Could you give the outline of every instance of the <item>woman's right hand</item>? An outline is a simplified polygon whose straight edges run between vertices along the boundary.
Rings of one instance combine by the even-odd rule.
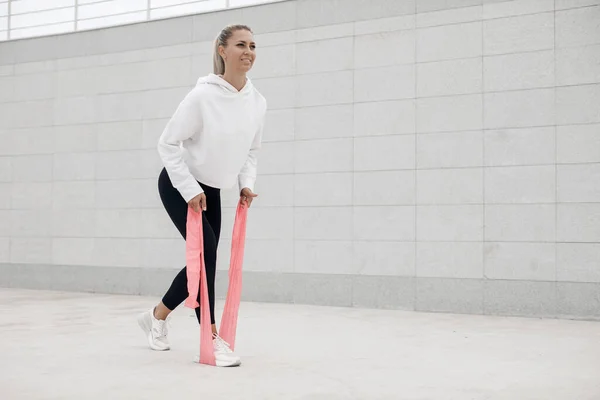
[[[207,207],[206,206],[206,197],[204,193],[200,193],[200,194],[191,199],[188,203],[188,204],[195,212],[199,213],[201,209],[205,211],[206,211]]]

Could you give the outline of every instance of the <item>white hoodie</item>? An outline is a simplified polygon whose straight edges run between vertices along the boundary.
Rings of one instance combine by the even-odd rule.
[[[187,202],[203,191],[197,181],[215,188],[232,187],[237,181],[240,190],[248,186],[253,192],[257,173],[257,152],[261,146],[262,134],[266,111],[266,101],[247,78],[245,86],[239,91],[220,76],[211,73],[199,79],[196,85],[181,102],[165,128],[158,142],[158,151],[173,185]]]

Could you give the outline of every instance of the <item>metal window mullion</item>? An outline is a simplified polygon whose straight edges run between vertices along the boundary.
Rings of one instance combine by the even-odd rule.
[[[78,9],[79,3],[78,5],[79,0],[75,0],[74,20],[74,31],[78,31]]]
[[[7,39],[10,40],[11,38],[11,13],[12,15],[11,6],[11,0],[8,0],[8,6],[7,4],[8,10],[7,29]]]

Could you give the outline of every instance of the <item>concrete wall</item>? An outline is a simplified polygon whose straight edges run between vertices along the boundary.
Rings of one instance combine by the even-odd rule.
[[[0,280],[3,285],[161,295],[184,262],[184,244],[160,204],[155,183],[161,165],[154,145],[174,109],[199,76],[211,71],[212,38],[224,24],[238,21],[254,27],[259,57],[251,76],[270,104],[257,188],[260,197],[251,210],[245,261],[244,299],[450,312],[557,317],[600,318],[600,2],[596,0],[519,0],[369,1],[299,0],[270,5],[81,33],[0,44]],[[225,191],[220,270],[227,269],[236,192]],[[227,274],[219,273],[219,296],[224,296]]]

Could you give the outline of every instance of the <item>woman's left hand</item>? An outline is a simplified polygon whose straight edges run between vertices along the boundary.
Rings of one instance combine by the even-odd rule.
[[[242,189],[240,196],[240,202],[244,205],[250,206],[253,200],[253,198],[258,196],[257,194],[253,193],[248,187]]]

